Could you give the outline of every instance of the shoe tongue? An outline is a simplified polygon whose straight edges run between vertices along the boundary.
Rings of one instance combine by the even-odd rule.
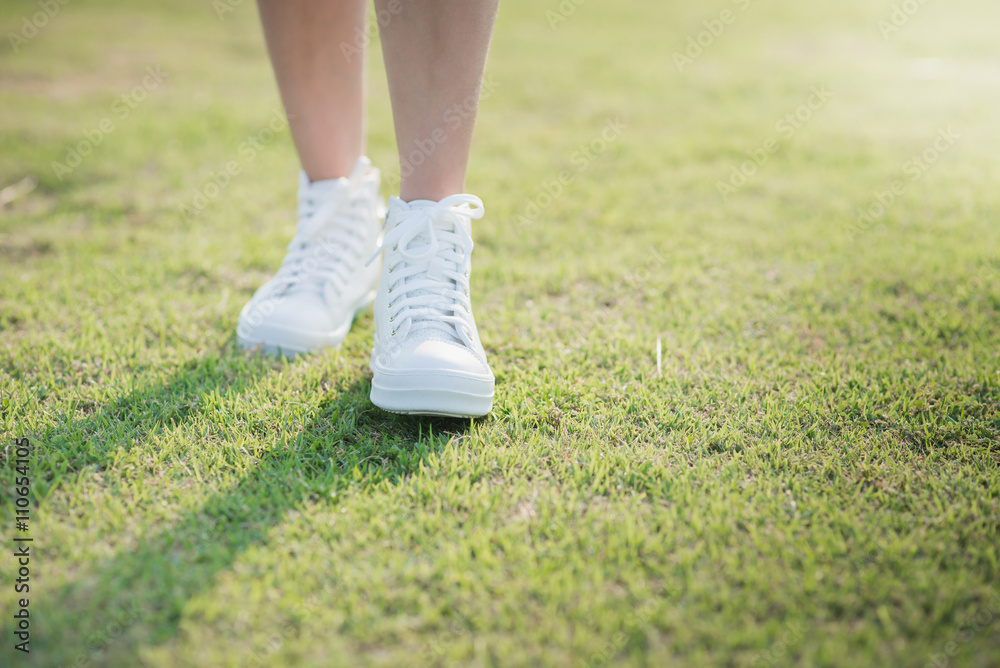
[[[300,177],[300,186],[298,195],[299,201],[299,231],[302,231],[304,221],[308,220],[319,209],[334,199],[340,197],[347,192],[350,187],[350,181],[345,177],[314,181],[310,181],[303,171]]]
[[[394,197],[389,202],[389,220],[396,221],[396,225],[400,224],[405,216],[409,213],[434,207],[439,203],[429,200],[415,200],[406,202]],[[439,254],[428,262],[426,271],[423,276],[411,276],[404,279],[404,284],[425,278],[440,280],[454,286],[454,282],[443,278],[442,271],[448,264],[450,269],[458,270],[454,263],[444,261],[440,254],[440,247]],[[462,344],[461,338],[455,333],[448,332],[436,327],[420,327],[410,335],[414,341],[442,341]],[[411,240],[409,245],[414,251],[430,244],[430,240],[426,231],[422,231]],[[413,319],[414,325],[425,322],[433,322],[433,318],[418,317]],[[413,292],[413,296],[423,296],[432,293],[428,290],[423,289]],[[438,243],[443,243],[439,236]]]
[[[430,200],[414,200],[410,202],[406,202],[394,196],[389,198],[388,207],[389,216],[388,220],[393,221],[393,227],[398,226],[410,212],[426,209],[434,206],[438,203]]]
[[[407,338],[408,344],[417,344],[430,341],[439,341],[447,343],[452,343],[464,346],[464,342],[455,334],[435,327],[423,327],[411,332]],[[426,319],[414,320],[415,323]]]
[[[356,163],[349,178],[352,183],[360,183],[361,181],[372,168],[372,164],[368,158],[364,156],[361,156]]]
[[[329,220],[317,220],[314,215],[323,207],[335,200],[346,200],[352,184],[347,177],[310,181],[303,170],[300,175],[298,218],[296,239],[305,245],[321,243],[338,245],[338,238],[329,228]],[[323,297],[324,282],[316,280],[311,280],[309,276],[304,276],[300,282],[288,287],[298,293],[314,293]]]

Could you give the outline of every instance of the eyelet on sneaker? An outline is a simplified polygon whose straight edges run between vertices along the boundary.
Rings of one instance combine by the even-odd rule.
[[[395,336],[396,334],[396,330],[392,330],[391,332],[391,336]]]
[[[389,320],[390,324],[392,322],[394,322],[394,317],[390,317]]]

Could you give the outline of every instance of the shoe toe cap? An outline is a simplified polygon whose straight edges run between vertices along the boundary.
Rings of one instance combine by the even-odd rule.
[[[265,329],[277,325],[287,328],[322,331],[329,326],[329,316],[326,307],[319,298],[304,299],[300,297],[293,299],[271,299],[250,302],[240,315],[240,325],[254,330]]]
[[[414,374],[443,373],[487,377],[492,377],[491,369],[471,350],[462,344],[436,339],[424,339],[407,346],[398,355],[392,369],[401,373]]]
[[[296,299],[257,301],[249,303],[240,314],[237,330],[238,337],[245,346],[263,344],[267,348],[280,348],[290,352],[306,352],[331,343],[330,337],[335,327],[328,308],[318,299]]]

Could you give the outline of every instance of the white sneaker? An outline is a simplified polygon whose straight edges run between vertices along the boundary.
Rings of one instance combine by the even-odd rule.
[[[483,202],[477,197],[461,193],[436,202],[421,200],[408,203],[390,197],[385,238],[376,255],[384,249],[384,260],[375,303],[375,340],[370,367],[373,372],[371,399],[375,405],[390,412],[468,417],[484,416],[491,410],[495,383],[479,337],[470,302],[469,282],[472,248],[471,219],[484,216]]]
[[[277,274],[257,291],[240,313],[237,331],[238,342],[245,348],[260,346],[266,352],[290,357],[324,347],[335,347],[343,341],[356,315],[373,302],[380,267],[363,264],[379,245],[379,232],[386,208],[379,192],[380,173],[367,158],[361,157],[350,177],[310,182],[303,172],[300,178],[298,231],[288,247],[288,252]]]

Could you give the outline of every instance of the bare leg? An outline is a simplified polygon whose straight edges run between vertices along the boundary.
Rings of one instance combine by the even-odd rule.
[[[481,84],[499,0],[423,0],[403,3],[401,13],[397,0],[374,0],[381,17],[380,26],[401,167],[401,199],[408,202],[417,199],[439,200],[464,191],[464,184]]]
[[[363,34],[368,10],[366,0],[258,0],[265,36],[295,144],[304,170],[312,181],[348,176],[364,150],[365,59],[364,44],[358,45],[358,35]]]

